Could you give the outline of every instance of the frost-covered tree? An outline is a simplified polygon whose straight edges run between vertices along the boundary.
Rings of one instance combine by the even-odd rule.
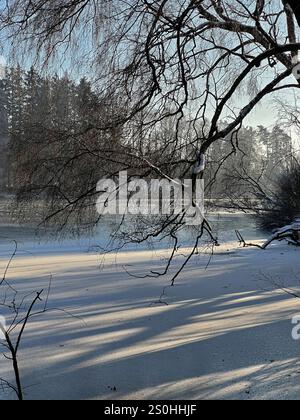
[[[49,67],[64,63],[75,72],[91,74],[101,100],[101,107],[106,110],[104,119],[94,121],[82,134],[70,130],[69,136],[63,131],[55,137],[59,144],[81,141],[83,135],[95,139],[95,148],[86,147],[82,164],[84,168],[88,153],[91,160],[100,154],[102,170],[111,176],[112,162],[146,179],[152,176],[171,178],[180,171],[181,177],[204,178],[211,169],[209,162],[215,162],[226,140],[231,148],[228,158],[239,148],[239,138],[244,122],[257,105],[273,95],[283,95],[288,91],[298,96],[299,88],[297,65],[300,45],[297,41],[298,23],[298,10],[296,2],[283,0],[179,0],[90,0],[59,0],[13,0],[2,7],[0,24],[3,37],[12,42],[12,51],[26,52],[26,61],[31,59]],[[96,185],[88,184],[76,190],[77,196],[61,198],[60,209],[51,214],[61,215],[64,225],[72,212],[78,215],[78,207],[84,208],[95,192]],[[173,239],[182,227],[179,217],[147,226],[137,240],[142,241],[157,235],[167,227]],[[164,127],[173,126],[173,136],[162,136],[163,145],[159,160],[147,142],[152,141],[152,135],[163,123]],[[52,187],[56,195],[58,188],[65,193],[69,176],[53,177]],[[68,173],[64,160],[60,158],[65,149],[57,147],[56,173]],[[110,131],[110,139],[119,139],[116,148],[111,140],[108,149],[102,146]],[[197,232],[197,241],[209,228],[205,220]],[[189,152],[179,158],[183,148]],[[118,129],[123,135],[121,143]],[[215,174],[210,173],[209,178],[214,179]],[[181,134],[185,133],[185,145]],[[77,162],[80,167],[80,159],[77,155]],[[143,148],[139,139],[143,139]]]

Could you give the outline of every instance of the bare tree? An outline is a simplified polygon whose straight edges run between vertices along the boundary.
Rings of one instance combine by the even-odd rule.
[[[128,169],[131,177],[138,176],[146,178],[157,176],[169,178],[192,176],[194,180],[203,177],[209,166],[209,154],[212,146],[227,138],[232,147],[231,156],[238,148],[239,132],[245,120],[258,105],[271,95],[291,91],[298,92],[297,68],[300,45],[297,41],[297,27],[295,17],[299,20],[298,4],[294,1],[262,0],[150,0],[58,0],[13,0],[4,6],[1,12],[2,39],[13,43],[12,56],[16,56],[16,52],[26,51],[26,58],[45,66],[66,61],[75,67],[82,66],[91,74],[98,95],[112,111],[117,97],[123,111],[106,113],[106,118],[93,120],[82,132],[54,133],[63,144],[71,140],[80,144],[80,151],[69,158],[79,166],[85,158],[100,162],[108,176],[112,176],[121,169]],[[64,161],[47,180],[40,190],[60,191],[59,200],[54,200],[47,218],[64,217],[64,224],[81,209],[91,206],[96,193],[96,185],[90,184],[75,197],[62,186],[67,178],[62,176],[69,164]],[[127,235],[126,240],[139,243],[165,234],[175,238],[183,225],[181,216],[172,216],[152,223]],[[117,151],[112,146],[115,140],[111,134],[105,148],[100,138],[118,127],[123,127]],[[213,240],[208,223],[205,219],[195,234],[196,246],[205,232]],[[153,134],[169,123],[173,126],[172,134],[155,141]],[[53,159],[59,152],[59,148],[53,147]],[[77,218],[78,223],[84,223],[83,219]],[[91,222],[97,223],[96,215]],[[176,238],[174,248],[178,247]]]

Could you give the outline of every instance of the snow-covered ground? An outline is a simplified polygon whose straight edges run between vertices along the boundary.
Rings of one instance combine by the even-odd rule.
[[[168,305],[155,304],[169,278],[145,279],[130,277],[128,271],[138,276],[163,266],[166,251],[127,251],[116,256],[107,256],[104,263],[101,255],[86,251],[91,248],[84,242],[76,247],[75,242],[38,244],[27,242],[22,244],[9,272],[9,281],[23,292],[48,288],[50,274],[53,278],[48,308],[67,311],[54,310],[31,320],[20,351],[20,366],[27,399],[264,399],[269,398],[300,399],[300,342],[292,339],[292,317],[300,313],[300,300],[288,293],[300,293],[299,250],[283,244],[271,246],[268,250],[242,249],[233,241],[219,247],[207,269],[210,253],[196,257],[177,281],[175,287],[167,289],[165,299]],[[0,272],[4,269],[13,246],[4,241],[0,247]],[[12,378],[8,360],[0,359],[0,377]],[[12,398],[12,394],[0,394],[0,398]]]

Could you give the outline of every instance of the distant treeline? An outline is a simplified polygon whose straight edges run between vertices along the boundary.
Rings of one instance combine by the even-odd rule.
[[[119,126],[103,130],[106,121],[125,112],[122,108],[122,98],[113,98],[113,93],[108,100],[95,91],[87,79],[83,79],[76,83],[69,78],[67,74],[63,76],[42,77],[33,67],[26,72],[18,66],[6,70],[6,75],[0,86],[1,107],[2,107],[0,126],[6,130],[9,143],[3,143],[0,165],[5,172],[2,176],[2,185],[10,192],[20,191],[32,194],[49,191],[52,197],[64,197],[73,191],[75,196],[84,191],[83,185],[91,188],[102,177],[121,169],[132,168],[137,176],[142,170],[144,166],[132,156],[139,150],[142,155],[157,164],[167,174],[173,176],[188,172],[191,160],[197,155],[200,139],[192,145],[189,129],[191,123],[182,121],[179,135],[172,124],[156,126],[151,135],[144,136],[138,120],[132,122],[130,127]],[[259,127],[243,127],[223,140],[213,144],[207,156],[208,165],[206,174],[207,196],[214,198],[250,197],[262,182],[273,182],[289,165],[293,155],[292,138],[278,124],[271,128]],[[173,151],[174,136],[180,138],[182,146]],[[133,151],[129,159],[124,152],[130,154],[131,146]],[[179,161],[176,166],[169,162]]]
[[[71,81],[67,75],[60,77],[56,75],[48,78],[42,77],[32,68],[28,71],[23,71],[19,65],[18,67],[6,70],[6,77],[1,81],[0,92],[2,112],[0,125],[5,126],[9,141],[3,145],[5,151],[2,155],[2,169],[5,164],[6,189],[13,191],[18,188],[21,177],[26,173],[20,169],[25,169],[26,164],[31,164],[33,170],[43,144],[44,149],[44,164],[53,157],[46,146],[51,143],[51,147],[56,149],[56,155],[59,160],[60,148],[63,155],[67,151],[60,147],[59,140],[62,134],[71,133],[87,130],[96,111],[97,97],[92,91],[90,84],[85,78],[78,83]]]
[[[237,135],[233,134],[222,141],[213,144],[209,154],[210,166],[209,164],[206,182],[212,184],[211,193],[216,198],[230,198],[233,202],[242,198],[253,198],[257,199],[264,198],[272,192],[272,187],[278,180],[291,166],[295,158],[292,139],[290,135],[279,125],[274,125],[273,127],[267,128],[263,126],[254,127],[242,127],[239,131]]]

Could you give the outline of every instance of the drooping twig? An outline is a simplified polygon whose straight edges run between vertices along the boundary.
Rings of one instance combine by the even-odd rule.
[[[10,305],[6,303],[7,297],[5,292],[3,301],[1,302],[1,306],[10,310],[13,314],[13,318],[10,327],[6,328],[0,324],[0,328],[5,341],[2,344],[6,347],[9,352],[9,357],[5,353],[3,356],[8,360],[12,362],[14,375],[16,384],[14,385],[2,378],[0,378],[0,383],[2,386],[12,390],[16,393],[18,400],[23,401],[24,396],[18,360],[18,353],[23,336],[29,320],[32,315],[35,306],[37,302],[42,300],[41,297],[43,290],[36,292],[34,298],[32,299],[24,317],[20,320],[18,320],[20,314],[24,306],[25,299],[32,295],[32,292],[21,299],[19,304],[17,304],[17,297],[19,292],[8,282],[7,275],[12,262],[17,254],[18,245],[16,241],[14,241],[15,247],[13,252],[5,269],[3,277],[0,286],[4,285],[14,292],[13,301]],[[12,333],[18,325],[19,331],[14,341]],[[49,288],[44,310],[46,310],[46,306],[48,302],[50,290],[50,286]]]

